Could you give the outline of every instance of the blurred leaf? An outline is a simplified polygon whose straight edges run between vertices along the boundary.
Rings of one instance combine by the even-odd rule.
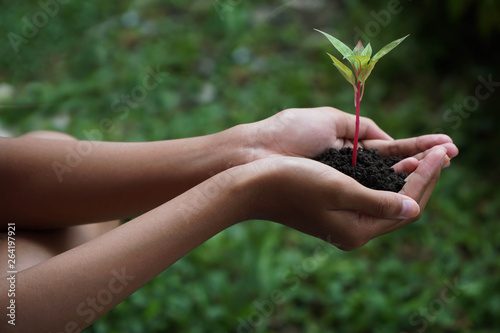
[[[371,58],[367,56],[363,56],[358,55],[354,56],[347,57],[354,65],[357,71],[359,71],[359,69],[365,67],[368,62],[370,59]]]
[[[401,43],[404,39],[405,39],[410,35],[408,35],[404,37],[396,40],[390,43],[383,47],[380,51],[375,54],[371,60],[371,62],[377,62],[377,61],[388,53]]]
[[[327,53],[330,57],[332,59],[333,63],[335,66],[346,80],[355,87],[356,86],[355,79],[353,72],[346,66],[336,58],[329,53]]]
[[[324,32],[317,29],[313,29],[321,33],[328,38],[328,39],[335,48],[342,54],[345,59],[349,56],[353,55],[353,51],[342,42],[336,38]]]
[[[361,53],[360,55],[365,56],[371,57],[372,53],[372,48],[370,43],[367,44],[367,45]]]
[[[376,64],[376,62],[370,62],[369,64],[365,66],[361,72],[358,77],[360,82],[363,84],[365,84],[366,79],[368,78]]]
[[[353,54],[357,56],[362,54],[362,53],[364,49],[364,47],[360,39],[356,45],[353,50]]]

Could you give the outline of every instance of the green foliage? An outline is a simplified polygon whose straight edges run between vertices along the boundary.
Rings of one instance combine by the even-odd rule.
[[[348,82],[353,86],[355,95],[354,103],[356,108],[356,118],[355,133],[353,143],[352,166],[356,166],[358,146],[360,119],[360,102],[364,93],[366,81],[378,61],[403,41],[407,36],[394,41],[383,47],[371,60],[370,58],[372,51],[370,43],[364,53],[365,49],[360,39],[352,51],[344,44],[333,36],[319,30],[314,29],[326,36],[336,49],[344,55],[352,65],[355,75],[337,59],[330,54],[327,53],[333,61],[334,65]]]
[[[372,50],[370,42],[365,49],[360,39],[352,51],[342,42],[336,38],[320,30],[316,29],[315,30],[321,33],[328,38],[328,39],[337,50],[351,63],[356,74],[356,80],[354,80],[354,75],[350,69],[349,69],[333,56],[331,54],[327,53],[333,61],[335,66],[346,80],[353,86],[356,92],[357,82],[358,80],[364,85],[368,77],[371,73],[375,65],[380,59],[391,51],[410,35],[408,35],[392,42],[385,46],[371,58]]]
[[[377,62],[370,62],[368,65],[364,66],[359,75],[359,80],[364,86],[366,81],[366,80],[371,73],[376,63]]]
[[[280,8],[284,2],[216,0],[223,21],[211,1],[145,1],[69,2],[15,54],[6,36],[10,32],[22,33],[22,16],[30,18],[41,9],[38,2],[1,1],[0,35],[4,37],[0,49],[0,103],[23,107],[0,107],[0,131],[16,135],[35,129],[61,130],[85,140],[84,132],[100,128],[103,118],[112,120],[113,128],[101,131],[105,140],[135,141],[168,139],[212,133],[240,123],[259,120],[287,107],[311,107],[329,105],[348,111],[352,104],[352,93],[317,51],[324,43],[319,34],[310,34],[314,26],[332,29],[338,37],[365,41],[364,55],[369,57],[368,42],[378,50],[373,27],[378,27],[380,35],[395,38],[406,30],[413,36],[389,61],[381,61],[370,83],[363,111],[395,139],[441,131],[451,135],[461,150],[460,156],[444,171],[420,221],[376,239],[363,248],[346,254],[332,247],[323,248],[317,240],[269,222],[246,222],[224,231],[169,268],[85,331],[91,332],[237,332],[239,319],[259,321],[259,305],[267,304],[271,310],[255,327],[256,332],[415,332],[424,328],[426,332],[491,332],[500,327],[500,279],[498,218],[500,214],[500,192],[496,166],[500,164],[500,156],[494,153],[500,142],[497,126],[500,122],[498,86],[482,101],[476,110],[453,109],[474,97],[480,76],[500,81],[498,55],[490,50],[499,38],[498,2],[487,0],[401,2],[403,10],[383,26],[383,10],[389,12],[388,1],[325,1],[295,2]],[[139,103],[113,110],[112,103],[141,84],[148,67],[158,67],[169,75]],[[449,293],[444,289],[457,278],[460,294]],[[278,303],[266,303],[274,290],[282,293]],[[453,301],[441,301],[443,290]],[[357,27],[367,36],[359,37],[353,27]],[[320,8],[307,4],[322,3]]]

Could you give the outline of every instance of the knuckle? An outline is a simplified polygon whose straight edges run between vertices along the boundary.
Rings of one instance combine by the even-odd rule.
[[[380,196],[377,200],[373,208],[373,213],[374,213],[376,217],[384,217],[388,215],[390,208],[392,205],[393,201],[389,198],[385,196]]]
[[[388,145],[387,149],[388,149],[389,156],[398,156],[400,155],[399,151],[399,147],[397,142],[395,141],[391,141]]]
[[[369,123],[370,126],[376,125],[376,124],[372,119],[368,117],[363,116],[361,117],[361,121],[362,121],[366,123]]]

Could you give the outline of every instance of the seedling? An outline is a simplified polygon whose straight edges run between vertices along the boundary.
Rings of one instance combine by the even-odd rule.
[[[396,40],[388,44],[372,57],[372,48],[369,42],[365,48],[360,39],[352,51],[342,42],[336,38],[322,31],[314,29],[323,34],[343,56],[343,59],[347,59],[353,68],[354,74],[349,68],[336,58],[329,53],[327,53],[332,60],[334,65],[348,82],[353,86],[355,95],[354,103],[356,110],[356,118],[354,143],[352,161],[352,166],[356,166],[359,132],[360,103],[364,94],[365,84],[374,67],[379,60],[402,42],[408,35],[402,38]]]

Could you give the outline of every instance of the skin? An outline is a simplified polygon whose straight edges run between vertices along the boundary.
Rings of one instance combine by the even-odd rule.
[[[394,167],[411,175],[400,193],[370,190],[332,168],[310,159],[330,147],[352,146],[354,116],[332,108],[288,109],[259,122],[237,126],[216,134],[197,138],[145,143],[94,143],[90,152],[60,178],[53,169],[53,161],[65,162],[68,151],[83,151],[82,142],[60,134],[42,132],[11,139],[0,139],[0,180],[3,186],[0,196],[1,225],[5,230],[8,222],[16,222],[16,327],[0,321],[1,332],[27,331],[76,332],[88,326],[131,294],[193,249],[221,231],[237,223],[252,219],[273,221],[328,241],[342,250],[352,250],[381,235],[418,220],[443,169],[459,151],[446,135],[433,135],[395,141],[369,119],[361,118],[360,146],[379,149],[382,154],[408,157]],[[3,305],[8,303],[7,258],[0,262],[0,300]],[[139,217],[119,226],[116,220],[132,216]],[[7,245],[4,238],[0,243],[0,253],[6,253]]]

